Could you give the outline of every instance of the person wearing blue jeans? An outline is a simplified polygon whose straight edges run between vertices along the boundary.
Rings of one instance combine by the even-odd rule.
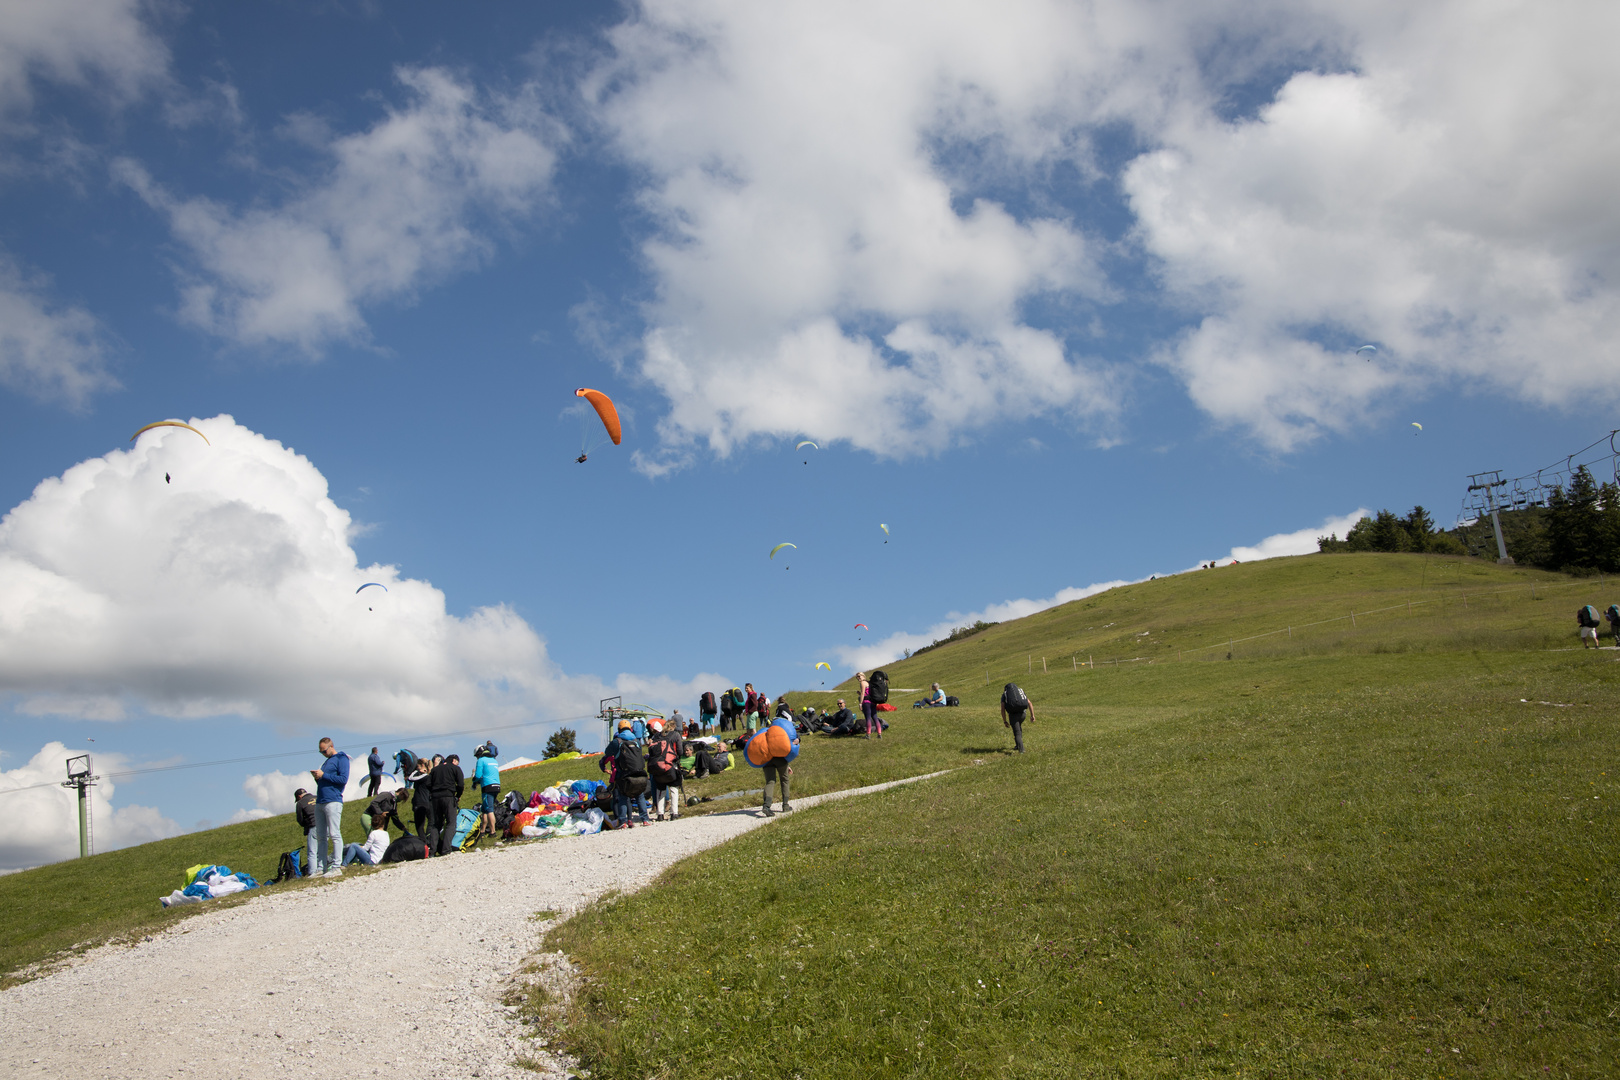
[[[386,819],[381,815],[374,815],[372,819],[372,830],[364,844],[352,843],[346,846],[342,862],[343,867],[355,862],[359,862],[366,866],[375,866],[380,862],[389,844],[389,835],[386,829]]]
[[[599,768],[605,771],[610,770],[610,781],[613,791],[617,828],[629,827],[632,806],[639,811],[641,826],[649,825],[649,810],[646,793],[650,785],[645,766],[645,757],[637,742],[631,722],[621,718],[616,736],[610,740],[599,762]],[[626,753],[642,763],[640,773],[633,773],[621,763],[620,753]],[[639,789],[636,795],[625,794],[626,786]]]
[[[310,771],[317,785],[315,813],[315,845],[314,858],[319,861],[311,866],[310,873],[322,873],[328,876],[340,876],[343,845],[341,830],[341,817],[343,805],[343,793],[349,778],[349,758],[347,754],[336,750],[331,738],[322,738],[317,746],[326,760],[321,769]]]

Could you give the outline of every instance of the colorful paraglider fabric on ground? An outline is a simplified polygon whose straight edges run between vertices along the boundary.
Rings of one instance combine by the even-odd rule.
[[[199,430],[187,423],[172,419],[150,423],[140,428],[129,438],[132,443],[142,434],[150,430],[161,427],[176,427],[191,431],[204,439],[205,443],[211,445],[210,439]]]
[[[615,405],[607,395],[591,388],[580,388],[575,391],[576,397],[584,398],[595,409],[607,437],[615,445],[620,445],[622,431],[619,417]],[[582,434],[582,451],[579,457],[575,459],[577,463],[585,463],[589,452],[601,443],[599,439],[591,443],[588,431]]]
[[[1370,362],[1373,355],[1378,351],[1376,346],[1370,344],[1359,347],[1356,351],[1358,355],[1365,355]]]

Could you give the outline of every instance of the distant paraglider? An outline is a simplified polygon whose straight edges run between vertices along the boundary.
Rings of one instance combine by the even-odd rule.
[[[160,427],[174,427],[181,428],[191,431],[204,439],[206,444],[211,445],[210,439],[199,430],[187,423],[177,420],[164,420],[147,424],[138,430],[129,438],[132,443],[142,434],[150,430]]]
[[[1357,355],[1366,355],[1370,363],[1373,354],[1378,352],[1377,347],[1369,344],[1359,347],[1356,351]]]
[[[784,548],[792,548],[796,550],[796,545],[788,542],[783,542],[774,546],[770,552],[769,558],[773,560],[776,553]],[[784,567],[790,569],[790,565]]]
[[[1417,429],[1417,432],[1414,432],[1414,436],[1415,435],[1423,430],[1422,424],[1418,422],[1412,422],[1411,426]]]
[[[887,524],[880,523],[880,528],[884,533],[886,537],[884,543],[887,544],[888,542],[889,530]]]
[[[615,405],[609,397],[601,392],[590,388],[580,388],[575,391],[576,397],[583,398],[592,405],[600,419],[607,437],[615,445],[620,445],[622,432],[620,420]],[[601,443],[597,442],[589,445],[583,445],[581,454],[574,460],[578,463],[586,463],[589,451]]]
[[[385,593],[389,592],[386,586],[376,582],[368,582],[363,584],[356,589],[356,595],[360,594],[365,589],[369,587],[375,587],[380,589]],[[368,606],[368,611],[374,611],[374,607]]]
[[[856,623],[853,628],[858,629],[869,629],[869,625],[862,623]]]

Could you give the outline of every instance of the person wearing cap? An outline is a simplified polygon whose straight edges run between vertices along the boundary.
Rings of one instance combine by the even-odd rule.
[[[295,820],[303,830],[307,852],[304,873],[307,876],[314,873],[315,851],[313,830],[315,822],[315,796],[305,788],[298,788],[294,794],[295,802]]]
[[[465,785],[465,777],[459,765],[459,755],[450,754],[428,774],[426,785],[431,802],[433,817],[433,827],[437,835],[434,855],[447,855],[452,851],[458,811]]]
[[[494,744],[489,741],[475,749],[476,766],[473,780],[481,787],[481,810],[485,836],[496,837],[495,809],[500,793],[500,772]]]

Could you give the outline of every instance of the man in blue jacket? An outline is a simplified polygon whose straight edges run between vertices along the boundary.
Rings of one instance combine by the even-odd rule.
[[[373,747],[367,760],[368,766],[369,785],[367,793],[367,798],[373,798],[377,795],[385,768],[385,762],[379,751],[379,747]]]
[[[311,868],[311,872],[333,877],[342,875],[341,862],[343,851],[341,824],[344,791],[349,780],[350,760],[347,754],[336,750],[331,738],[322,738],[317,747],[326,760],[321,769],[310,771],[317,785],[315,823],[315,857],[319,862]]]

